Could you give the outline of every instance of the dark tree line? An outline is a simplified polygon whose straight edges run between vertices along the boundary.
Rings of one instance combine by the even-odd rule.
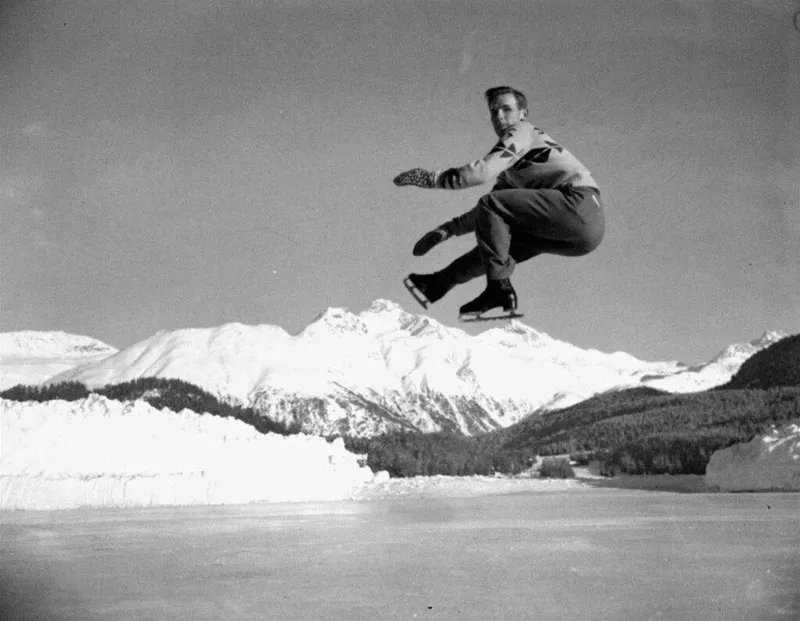
[[[623,402],[614,407],[603,407],[603,399],[591,400],[561,411],[543,415],[535,421],[527,421],[518,435],[512,432],[507,441],[508,447],[526,447],[543,455],[591,453],[611,464],[610,468],[632,474],[703,474],[712,452],[739,442],[746,442],[768,431],[774,425],[781,425],[800,418],[800,388],[778,388],[767,390],[729,390],[634,399],[635,409]]]
[[[0,393],[0,397],[15,401],[31,401],[44,402],[54,400],[76,401],[86,398],[93,393],[120,402],[139,400],[145,401],[155,408],[167,408],[176,412],[186,409],[199,413],[205,413],[226,418],[233,418],[247,423],[262,433],[274,433],[282,435],[292,435],[300,432],[299,424],[288,425],[261,415],[255,409],[223,402],[213,395],[190,383],[177,379],[142,378],[128,382],[106,386],[89,390],[83,383],[73,382],[42,386],[14,386]]]
[[[368,455],[367,464],[373,471],[386,470],[392,477],[403,477],[441,475],[459,476],[468,475],[517,474],[530,467],[536,457],[535,453],[527,449],[508,449],[499,442],[451,432],[430,433],[398,431],[367,438],[344,438],[345,445],[349,451]]]

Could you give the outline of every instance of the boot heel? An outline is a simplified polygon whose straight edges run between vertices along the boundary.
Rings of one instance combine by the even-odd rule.
[[[515,293],[510,293],[507,297],[505,304],[503,306],[504,311],[516,311],[518,303],[517,302],[517,297]]]

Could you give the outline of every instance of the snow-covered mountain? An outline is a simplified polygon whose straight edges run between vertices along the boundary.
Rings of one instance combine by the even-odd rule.
[[[472,433],[505,427],[534,412],[564,407],[611,389],[648,385],[676,392],[701,390],[727,381],[746,357],[780,337],[780,333],[769,333],[757,342],[729,347],[708,364],[691,367],[678,362],[645,362],[622,352],[606,353],[591,349],[586,350],[558,340],[515,320],[472,337],[457,328],[447,327],[426,316],[409,313],[390,301],[378,300],[358,315],[337,307],[326,310],[296,336],[276,326],[229,324],[213,328],[163,331],[127,349],[81,363],[48,379],[49,383],[74,380],[95,387],[146,377],[178,378],[193,383],[222,398],[258,408],[262,413],[278,420],[301,420],[305,432],[329,435],[339,433],[370,435],[395,427],[421,430],[456,429]]]
[[[15,332],[0,333],[0,355],[3,359],[10,358],[82,358],[88,356],[108,355],[114,353],[118,350],[96,339],[86,336],[71,334],[59,331],[19,331]]]
[[[98,340],[85,336],[70,334],[58,331],[43,332],[37,331],[19,331],[15,332],[0,333],[0,391],[20,383],[31,384],[38,384],[57,374],[73,368],[79,365],[99,361],[117,352],[118,350]]]
[[[789,335],[778,331],[768,331],[760,338],[748,342],[734,344],[727,347],[708,363],[692,365],[682,370],[663,377],[644,378],[646,383],[651,387],[670,392],[689,392],[702,390],[725,383],[734,375],[745,361],[759,351]]]

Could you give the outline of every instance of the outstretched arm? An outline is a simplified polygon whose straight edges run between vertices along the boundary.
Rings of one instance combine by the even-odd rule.
[[[533,140],[535,130],[528,122],[520,122],[510,127],[484,158],[460,167],[452,168],[442,171],[430,171],[420,168],[415,168],[400,174],[394,180],[395,185],[401,186],[410,185],[425,188],[464,189],[485,183],[511,166],[528,150]]]
[[[529,148],[534,138],[534,129],[529,123],[521,122],[510,127],[484,158],[460,167],[448,169],[438,174],[437,178],[438,186],[447,189],[462,189],[480,185],[497,176],[516,162]]]

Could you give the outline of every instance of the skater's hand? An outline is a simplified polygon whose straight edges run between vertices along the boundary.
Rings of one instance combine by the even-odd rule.
[[[435,188],[435,173],[421,168],[415,168],[404,172],[395,177],[393,181],[396,186],[404,186],[413,185],[422,188],[428,189]]]
[[[421,238],[418,240],[413,249],[413,256],[421,256],[425,254],[435,246],[441,243],[450,237],[450,233],[441,227],[427,233]]]

